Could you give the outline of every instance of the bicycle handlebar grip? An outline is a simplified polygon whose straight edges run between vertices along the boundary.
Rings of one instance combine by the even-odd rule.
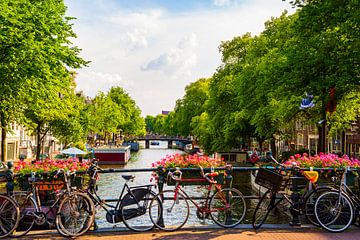
[[[170,171],[168,175],[175,181],[180,181],[182,178],[182,172],[178,169],[173,172],[171,173]],[[174,174],[179,174],[179,175],[178,177]]]
[[[216,184],[218,182],[215,180],[213,180],[208,177],[207,176],[206,174],[205,178],[208,182],[212,184]]]

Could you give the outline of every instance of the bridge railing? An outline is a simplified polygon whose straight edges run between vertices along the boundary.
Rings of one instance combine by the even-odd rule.
[[[167,172],[175,170],[171,168],[170,169],[166,169],[161,166],[157,168],[145,168],[123,169],[104,169],[98,172],[104,174],[126,173],[149,172],[156,172],[158,176],[157,183],[158,190],[159,192],[163,190],[165,183],[166,185]],[[233,177],[233,172],[244,172],[255,171],[259,169],[259,167],[234,167],[230,165],[225,166],[227,167],[205,168],[204,167],[204,171],[208,171],[212,170],[225,172],[225,179],[226,187],[232,187]],[[8,192],[12,192],[14,188],[14,178],[20,175],[14,174],[11,175],[14,177],[10,177],[12,169],[8,169],[5,173],[0,173],[0,178],[6,176],[7,182],[6,187]],[[298,172],[309,170],[320,171],[342,171],[345,169],[333,168],[298,168],[297,171]],[[291,197],[294,202],[300,200],[300,194],[296,192],[298,186],[296,184],[293,180],[293,193]],[[183,172],[199,172],[201,168],[179,168]],[[243,197],[246,199],[259,199],[260,195],[247,195]],[[292,222],[299,222],[299,216],[295,213],[291,212],[293,218]],[[105,202],[114,202],[118,201],[118,199],[105,199]],[[294,168],[285,168],[284,171],[294,171]],[[77,171],[76,174],[85,174],[85,171]],[[268,166],[264,168],[273,169],[279,169],[275,167]],[[191,197],[194,199],[204,199],[206,198],[200,197]],[[360,169],[348,169],[351,171],[360,171]],[[42,173],[45,175],[46,173]]]

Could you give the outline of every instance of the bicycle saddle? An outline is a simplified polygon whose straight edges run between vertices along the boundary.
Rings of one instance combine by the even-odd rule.
[[[219,173],[217,172],[213,172],[211,173],[207,173],[206,176],[211,177],[215,177],[219,175]]]
[[[128,181],[131,180],[132,180],[136,177],[133,175],[122,175],[122,178]]]

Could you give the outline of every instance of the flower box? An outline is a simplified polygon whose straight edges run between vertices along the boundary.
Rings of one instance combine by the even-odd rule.
[[[183,173],[182,178],[181,185],[185,186],[194,185],[209,185],[209,182],[201,176],[199,172],[186,172],[188,173]],[[213,178],[220,184],[225,184],[224,173],[219,173],[219,175]],[[174,186],[176,182],[172,179],[168,179],[167,184],[169,186]]]
[[[55,174],[57,170],[62,169],[65,171],[83,171],[87,170],[88,166],[88,162],[81,162],[76,159],[56,160],[51,160],[51,159],[44,161],[39,161],[34,163],[26,162],[20,162],[16,163],[15,167],[14,172],[20,176],[16,178],[16,183],[18,187],[22,190],[27,191],[30,186],[28,180],[29,174],[34,173],[37,178],[41,178],[41,181],[38,183],[40,191],[54,191],[62,189],[65,187],[64,179],[62,174],[56,177],[55,178]],[[71,185],[74,187],[82,187],[86,175],[77,175],[71,177]]]
[[[223,167],[227,164],[220,159],[216,158],[211,158],[207,156],[191,155],[187,155],[176,154],[172,155],[168,155],[164,158],[152,164],[152,167],[157,167],[157,168],[161,167],[165,169],[164,176],[166,177],[168,173],[167,169],[174,169],[178,167],[181,168],[197,168],[201,167],[205,168],[216,167]],[[182,185],[208,185],[209,183],[201,176],[199,171],[183,171],[182,176]],[[213,178],[220,184],[224,184],[224,173],[220,173],[218,177]],[[175,185],[175,181],[171,179],[167,179],[167,185]],[[153,177],[157,182],[158,178],[157,172],[153,172]]]
[[[64,180],[60,178],[52,179],[47,178],[41,181],[37,182],[39,191],[55,191],[65,189],[65,184]],[[85,176],[76,176],[71,179],[71,187],[82,188],[83,186]],[[29,183],[25,178],[21,177],[17,179],[17,184],[21,190],[25,191],[29,191],[30,185]]]

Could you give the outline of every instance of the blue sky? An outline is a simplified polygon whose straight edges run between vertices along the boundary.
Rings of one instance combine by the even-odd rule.
[[[290,13],[294,11],[288,3],[280,0],[162,0],[64,0],[69,9],[67,15],[78,18],[73,23],[75,33],[79,36],[72,42],[82,49],[81,56],[87,60],[91,61],[90,66],[79,70],[76,80],[78,90],[83,90],[85,94],[94,97],[98,91],[107,92],[111,86],[119,86],[125,89],[136,102],[143,112],[143,116],[160,114],[162,110],[173,110],[176,100],[183,96],[185,86],[203,77],[211,77],[221,64],[221,56],[218,51],[218,47],[222,41],[230,40],[234,37],[250,32],[254,35],[259,34],[264,28],[264,22],[272,17],[278,17],[286,8]]]

